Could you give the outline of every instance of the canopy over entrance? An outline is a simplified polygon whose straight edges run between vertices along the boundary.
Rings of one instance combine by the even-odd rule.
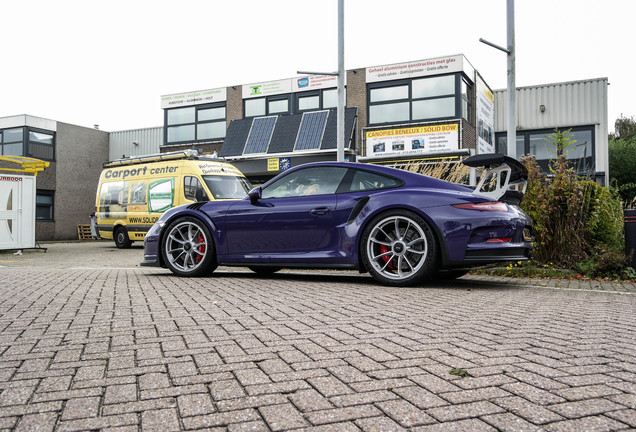
[[[8,168],[0,167],[0,171],[10,171],[19,172],[30,173],[36,176],[38,172],[42,171],[47,168],[51,163],[44,161],[38,159],[20,156],[0,156],[0,162],[3,161],[12,162],[20,165],[21,168]]]

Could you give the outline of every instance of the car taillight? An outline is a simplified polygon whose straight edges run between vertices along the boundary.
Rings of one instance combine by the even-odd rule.
[[[511,238],[509,237],[502,237],[498,238],[491,238],[486,241],[488,243],[506,243],[511,241]]]
[[[508,208],[506,204],[502,202],[488,202],[468,203],[452,205],[453,207],[457,208],[470,210],[491,211],[500,211],[507,212]]]

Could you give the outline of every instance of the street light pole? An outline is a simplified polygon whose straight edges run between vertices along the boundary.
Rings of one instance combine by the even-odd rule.
[[[338,105],[337,108],[337,162],[344,162],[344,142],[345,120],[345,96],[344,83],[345,79],[344,60],[344,0],[338,0],[338,63],[337,86]]]
[[[336,116],[337,122],[337,143],[336,154],[338,162],[343,162],[344,160],[345,106],[345,88],[344,84],[345,80],[344,57],[344,0],[338,0],[338,68],[337,72],[321,72],[297,71],[298,74],[319,75],[329,75],[337,77],[337,112]]]
[[[515,70],[515,37],[514,14],[514,0],[507,0],[507,49],[480,38],[480,42],[507,53],[507,155],[517,159],[516,150],[516,93]]]
[[[516,95],[515,70],[515,37],[514,14],[514,0],[507,0],[507,43],[509,52],[507,56],[507,144],[508,156],[516,159]]]

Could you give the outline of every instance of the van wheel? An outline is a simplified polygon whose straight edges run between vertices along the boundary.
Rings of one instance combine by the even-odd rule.
[[[121,249],[126,249],[131,247],[132,241],[130,240],[126,229],[122,227],[120,227],[115,230],[114,236],[114,240],[117,247]]]
[[[205,276],[212,273],[217,266],[214,242],[210,231],[204,223],[198,219],[191,217],[182,217],[170,224],[166,230],[161,243],[161,252],[163,256],[163,260],[169,269],[176,275],[189,277]]]

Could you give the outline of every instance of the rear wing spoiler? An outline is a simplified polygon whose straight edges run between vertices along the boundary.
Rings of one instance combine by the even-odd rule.
[[[485,196],[495,200],[515,204],[519,204],[522,200],[527,187],[528,172],[525,166],[515,159],[500,153],[493,153],[491,154],[481,154],[475,155],[463,160],[464,164],[472,168],[477,168],[482,167],[486,169],[472,194]]]

